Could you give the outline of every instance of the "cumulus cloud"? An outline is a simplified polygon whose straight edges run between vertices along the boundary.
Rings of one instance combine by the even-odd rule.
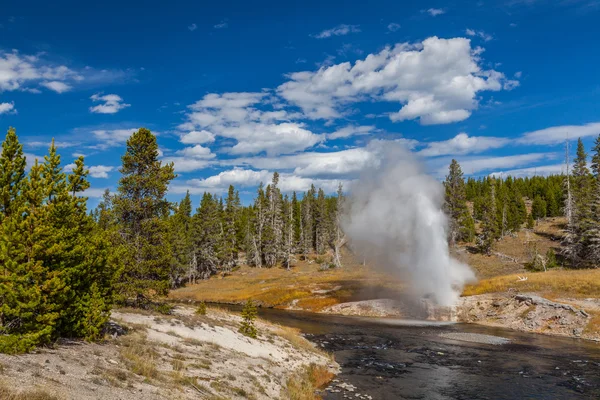
[[[16,113],[16,109],[14,107],[14,102],[9,103],[7,102],[3,103],[0,103],[0,114]]]
[[[200,145],[196,145],[192,147],[186,147],[183,149],[177,151],[176,154],[186,157],[189,157],[199,159],[207,159],[214,158],[216,154],[213,154],[209,148]]]
[[[103,102],[103,104],[99,104],[95,106],[90,107],[90,112],[94,113],[107,114],[114,114],[121,110],[125,108],[130,107],[130,104],[126,104],[121,97],[115,94],[111,94],[103,95],[98,93],[91,96],[90,99],[95,102]]]
[[[215,141],[215,135],[212,133],[205,130],[199,131],[192,131],[188,133],[182,135],[179,142],[186,144],[200,144],[211,143]]]
[[[475,136],[469,137],[467,133],[462,132],[455,136],[455,137],[445,141],[429,142],[425,148],[419,151],[419,155],[427,157],[446,155],[461,155],[486,151],[486,150],[499,148],[505,146],[510,143],[511,140],[507,138]]]
[[[245,188],[256,187],[262,182],[266,184],[271,181],[273,172],[266,170],[253,170],[236,167],[230,170],[223,171],[218,174],[202,179],[191,179],[182,184],[172,184],[170,190],[176,193],[184,193],[189,190],[193,194],[199,194],[204,192],[223,193],[227,191],[229,184],[239,188]],[[280,173],[279,187],[284,192],[290,192],[294,191],[299,192],[307,191],[312,184],[321,188],[328,193],[332,193],[336,191],[340,182],[345,187],[350,187],[351,181],[345,180],[321,179],[314,179],[306,178],[287,173]]]
[[[600,122],[595,122],[582,125],[570,125],[556,126],[525,133],[516,141],[521,144],[532,145],[551,145],[563,143],[568,139],[575,139],[579,137],[587,137],[600,135]]]
[[[259,169],[276,170],[292,170],[293,174],[302,177],[353,177],[366,168],[377,166],[382,153],[390,144],[399,144],[409,149],[415,146],[418,141],[401,138],[396,140],[371,140],[365,147],[361,147],[338,151],[324,152],[306,152],[293,155],[276,157],[242,158],[231,160],[232,163],[246,165]]]
[[[192,110],[187,114],[187,122],[178,127],[183,130],[192,130],[207,131],[214,135],[234,139],[238,142],[226,150],[232,154],[257,154],[265,151],[270,156],[293,153],[312,147],[324,139],[323,135],[315,134],[307,129],[303,123],[290,121],[299,115],[280,109],[265,110],[257,107],[269,101],[267,92],[242,92],[238,93],[208,94],[188,108]],[[189,137],[184,135],[185,140],[190,141],[197,137],[206,137],[210,135],[197,133]]]
[[[60,94],[68,91],[72,89],[73,88],[69,85],[63,82],[59,81],[46,81],[41,83],[41,85]]]
[[[89,169],[89,175],[94,178],[108,178],[108,172],[114,171],[115,167],[111,166],[97,165],[95,166],[90,166]]]
[[[311,36],[318,39],[329,38],[333,36],[342,36],[346,35],[350,33],[356,33],[360,32],[359,25],[353,25],[341,24],[333,28],[324,30],[319,33]]]
[[[91,166],[87,167],[89,171],[89,175],[94,178],[108,178],[108,172],[114,171],[115,167],[111,166],[97,165],[95,166]],[[73,163],[64,166],[64,171],[68,173],[72,172],[76,165]]]
[[[71,88],[68,83],[78,82],[84,80],[84,76],[79,72],[73,70],[63,65],[57,65],[47,62],[38,55],[23,55],[14,49],[12,52],[4,52],[0,51],[0,92],[5,91],[23,90],[24,91],[39,91],[39,90],[28,86],[32,84],[39,84],[59,93],[63,92]]]
[[[503,73],[493,70],[485,70],[480,67],[480,57],[476,49],[472,49],[469,40],[464,38],[443,39],[432,37],[420,43],[411,44],[405,43],[384,49],[352,64],[348,62],[320,68],[317,72],[305,71],[288,74],[289,80],[277,88],[278,94],[290,103],[301,108],[306,117],[314,119],[334,119],[343,115],[345,106],[363,100],[389,101],[402,104],[401,110],[390,114],[390,120],[395,121],[417,119],[424,125],[449,123],[465,120],[478,105],[478,93],[484,91],[498,91],[518,86],[518,81],[507,79]]]

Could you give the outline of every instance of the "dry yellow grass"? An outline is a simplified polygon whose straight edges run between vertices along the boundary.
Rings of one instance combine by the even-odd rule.
[[[591,318],[586,327],[584,331],[585,334],[600,337],[600,312],[596,312],[588,311],[590,313],[591,317]]]
[[[146,339],[146,337],[140,334],[135,333],[130,335],[125,336],[120,339],[120,343],[122,347],[120,350],[120,357],[130,371],[146,378],[157,378],[159,374],[156,364],[156,360],[159,356],[157,352],[153,347]]]
[[[322,388],[333,379],[334,375],[325,367],[320,365],[312,364],[288,379],[284,392],[283,392],[281,397],[292,400],[317,400],[322,398],[315,394],[315,389]]]
[[[9,385],[4,383],[0,383],[0,399],[5,400],[59,400],[59,398],[41,389],[19,390],[9,387]]]
[[[189,300],[219,303],[243,303],[249,298],[266,307],[286,307],[296,301],[296,305],[308,310],[317,311],[327,306],[353,300],[365,293],[383,293],[399,290],[400,282],[354,262],[351,256],[344,256],[344,268],[321,270],[317,262],[299,261],[290,271],[280,267],[268,268],[255,268],[243,266],[230,275],[223,277],[219,275],[193,285],[189,285],[171,292],[170,298],[174,300]]]
[[[546,272],[540,272],[521,274],[506,275],[485,279],[474,285],[467,286],[462,294],[467,296],[488,293],[502,292],[513,289],[523,292],[536,292],[551,298],[564,297],[580,298],[597,297],[600,295],[600,269],[592,270],[554,270]],[[518,281],[519,276],[527,276],[527,280],[522,282]]]

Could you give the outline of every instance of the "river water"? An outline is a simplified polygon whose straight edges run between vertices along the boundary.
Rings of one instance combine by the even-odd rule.
[[[325,350],[334,354],[336,360],[342,367],[341,373],[323,395],[324,399],[473,399],[600,399],[600,344],[581,340],[522,333],[503,329],[464,324],[435,324],[385,319],[369,319],[267,309],[259,309],[260,317],[280,324],[298,328],[312,341]],[[456,336],[477,337],[482,334],[509,339],[510,343],[502,344],[477,343],[447,338]]]

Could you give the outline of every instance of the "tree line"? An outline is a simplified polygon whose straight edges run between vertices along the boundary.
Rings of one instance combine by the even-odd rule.
[[[582,141],[578,138],[576,153],[572,169],[569,159],[569,150],[567,141],[565,165],[565,174],[519,178],[490,176],[465,180],[460,166],[456,160],[452,160],[444,182],[445,192],[445,210],[449,218],[449,242],[475,243],[481,253],[490,254],[495,241],[526,228],[533,229],[537,220],[547,217],[566,216],[566,224],[560,253],[566,261],[565,266],[573,268],[597,267],[600,262],[600,135],[596,140],[593,148],[590,169],[587,163],[588,156]],[[526,208],[525,199],[531,200],[530,211]]]
[[[43,162],[36,161],[27,171],[27,161],[15,130],[10,128],[2,145],[0,160],[0,265],[0,352],[16,353],[28,351],[39,345],[50,343],[60,337],[75,337],[95,340],[101,337],[112,305],[123,304],[144,307],[157,305],[152,300],[167,294],[170,289],[221,272],[226,273],[243,263],[259,268],[280,265],[289,269],[297,258],[313,253],[323,254],[331,250],[331,266],[339,265],[339,249],[344,240],[338,224],[344,199],[341,185],[336,196],[327,196],[324,191],[313,186],[304,194],[283,194],[279,188],[279,176],[276,172],[268,186],[260,185],[253,204],[244,207],[234,186],[230,186],[225,197],[205,192],[194,213],[189,192],[178,204],[166,200],[169,183],[176,177],[172,163],[166,165],[160,161],[156,137],[147,129],[140,129],[128,139],[120,170],[121,176],[115,193],[106,192],[97,208],[89,213],[84,193],[90,186],[83,156],[79,157],[70,173],[65,173],[53,140]]]

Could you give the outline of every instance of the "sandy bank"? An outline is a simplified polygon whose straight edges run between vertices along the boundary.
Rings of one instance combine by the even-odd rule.
[[[80,342],[64,342],[53,349],[39,349],[36,353],[17,356],[0,355],[1,376],[0,381],[3,386],[23,390],[40,389],[58,399],[106,399],[133,400],[218,398],[237,399],[266,399],[283,398],[288,379],[310,364],[317,364],[337,372],[338,365],[293,330],[261,321],[256,322],[260,337],[253,340],[237,332],[240,316],[218,309],[209,309],[207,316],[196,316],[191,308],[177,307],[174,315],[168,316],[125,310],[114,311],[112,318],[117,323],[131,328],[130,333],[110,339],[102,344],[91,344]]]

